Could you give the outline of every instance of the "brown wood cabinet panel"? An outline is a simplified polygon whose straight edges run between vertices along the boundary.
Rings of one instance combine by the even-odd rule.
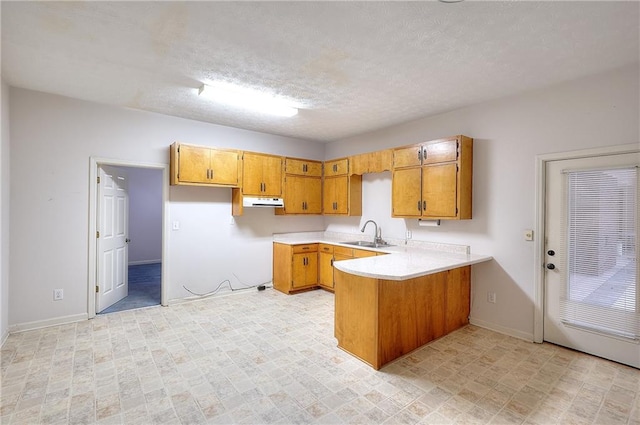
[[[422,175],[422,170],[420,166],[411,168],[395,169],[392,175],[392,217],[420,217],[422,213],[422,199],[421,195]]]
[[[289,294],[299,291],[311,289],[317,286],[318,282],[318,261],[317,244],[310,244],[292,245],[277,243],[273,243],[273,285],[276,290]]]
[[[322,176],[322,162],[318,161],[309,160],[293,158],[285,158],[285,173],[290,174],[307,176],[320,177]]]
[[[245,152],[243,156],[243,194],[251,196],[274,197],[280,197],[282,194],[282,158],[277,156],[249,152]]]
[[[239,152],[235,150],[229,150],[175,143],[171,147],[171,185],[181,184],[207,186],[220,186],[237,187],[239,183]]]
[[[362,250],[358,249],[354,249],[353,254],[354,258],[364,258],[369,257],[376,256],[377,253],[374,251]]]
[[[447,163],[445,164],[426,166],[422,168],[422,181],[423,217],[446,218],[455,218],[457,214],[457,167],[456,163]]]
[[[378,173],[391,170],[393,166],[393,152],[390,148],[386,150],[378,151],[355,155],[349,158],[349,174],[361,175],[368,173]]]
[[[423,148],[423,165],[445,162],[457,161],[458,143],[457,138],[431,142],[425,144]]]
[[[349,162],[348,158],[343,158],[324,162],[324,177],[344,175],[348,174],[349,170]]]
[[[318,254],[319,260],[319,264],[318,269],[319,271],[318,282],[320,286],[326,289],[333,290],[334,286],[333,265],[333,252],[327,252],[322,250],[322,247]]]
[[[410,167],[422,165],[422,145],[414,145],[406,147],[396,148],[393,151],[393,167],[396,168]]]
[[[448,271],[448,280],[446,298],[447,313],[445,317],[445,333],[449,333],[469,323],[468,318],[470,314],[470,284],[471,266],[467,266]]]
[[[322,214],[322,180],[318,177],[307,177],[292,175],[285,176],[284,199],[284,214]]]
[[[378,308],[378,295],[377,280],[348,274],[335,269],[335,313],[335,335],[338,340],[338,346],[349,352],[375,368],[379,368],[377,352],[378,328],[377,312]]]
[[[380,280],[347,274],[335,269],[335,335],[338,340],[338,346],[364,361],[376,369],[401,356],[468,323],[470,292],[470,266],[401,281]]]

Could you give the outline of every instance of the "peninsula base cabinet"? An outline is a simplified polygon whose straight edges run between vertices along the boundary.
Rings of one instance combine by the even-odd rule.
[[[336,269],[334,274],[335,280],[335,335],[338,341],[338,347],[348,352],[377,370],[386,364],[416,349],[421,346],[468,324],[468,318],[470,310],[470,266],[458,268],[402,281],[369,278],[349,274]]]
[[[273,285],[274,289],[287,294],[305,290],[313,289],[318,286],[318,244],[308,244],[292,245],[277,243],[273,243]]]

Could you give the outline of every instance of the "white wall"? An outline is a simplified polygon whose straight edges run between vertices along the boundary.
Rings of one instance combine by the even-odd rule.
[[[403,238],[406,229],[412,230],[414,239],[469,244],[474,252],[495,256],[495,261],[473,266],[473,295],[471,317],[476,323],[525,338],[533,339],[534,259],[533,243],[524,241],[523,231],[535,227],[535,157],[541,154],[640,142],[639,131],[639,72],[637,65],[519,96],[478,105],[335,142],[327,145],[326,158],[334,158],[353,154],[426,141],[449,135],[463,134],[474,138],[474,164],[473,219],[466,221],[445,221],[439,228],[419,228],[416,220],[390,219],[391,185],[390,173],[366,175],[363,180],[363,214],[361,218],[326,219],[327,230],[353,232],[367,219],[374,218],[383,227],[383,236]],[[497,292],[497,304],[486,303],[487,291]]]
[[[9,243],[10,237],[9,214],[10,168],[9,164],[10,154],[10,139],[9,88],[2,80],[0,91],[1,104],[0,108],[1,118],[0,163],[0,344],[3,343],[8,334],[9,318]]]
[[[151,163],[169,163],[169,144],[176,141],[317,159],[324,157],[324,146],[300,140],[214,125],[141,111],[112,107],[11,87],[10,107],[11,111],[11,199],[10,300],[9,325],[14,328],[32,327],[67,319],[77,319],[87,314],[88,278],[88,245],[91,240],[88,227],[89,157],[95,157]],[[322,217],[274,217],[271,209],[251,210],[231,225],[230,188],[171,187],[168,223],[175,220],[181,221],[181,231],[166,231],[169,245],[168,299],[189,297],[182,284],[197,292],[208,292],[224,279],[230,279],[236,288],[240,286],[233,274],[251,285],[271,278],[271,233],[288,231],[321,230],[324,225]],[[54,302],[52,295],[55,288],[64,288],[64,300]]]
[[[129,256],[129,264],[146,264],[154,262],[160,262],[162,257],[162,212],[163,208],[162,199],[162,170],[158,169],[125,167],[128,177],[129,213],[129,237],[131,241],[128,246]]]

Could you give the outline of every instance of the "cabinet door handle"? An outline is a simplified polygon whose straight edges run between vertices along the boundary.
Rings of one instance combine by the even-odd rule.
[[[334,258],[332,258],[330,262],[331,266],[333,266],[334,260]]]
[[[423,201],[423,211],[426,211],[426,201]]]
[[[418,201],[417,205],[418,211],[421,211],[421,201]]]
[[[418,161],[422,161],[422,148],[420,148],[417,152]]]
[[[427,160],[428,155],[426,147],[424,148],[423,149],[422,158],[423,160]]]

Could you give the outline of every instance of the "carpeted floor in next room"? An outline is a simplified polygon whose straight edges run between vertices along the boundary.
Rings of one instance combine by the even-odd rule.
[[[161,304],[161,263],[152,263],[154,264],[133,265],[128,267],[128,275],[129,295],[108,308],[100,312],[101,314],[133,309],[157,305]]]

